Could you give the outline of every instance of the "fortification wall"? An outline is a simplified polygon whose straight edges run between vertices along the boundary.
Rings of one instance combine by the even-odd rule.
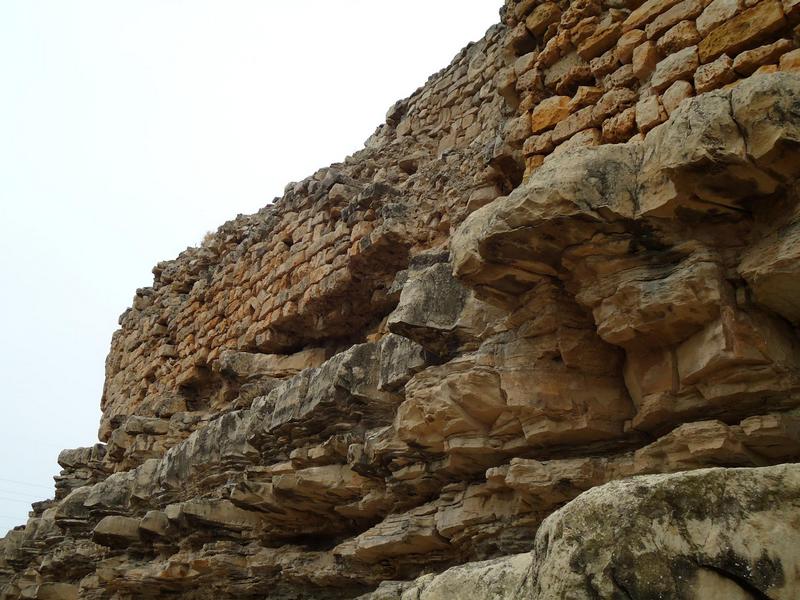
[[[153,287],[138,291],[112,342],[103,397],[102,444],[61,452],[55,499],[34,504],[29,522],[0,540],[0,598],[123,600],[139,598],[363,598],[370,599],[633,597],[794,597],[800,588],[797,519],[800,443],[800,53],[797,49],[800,3],[793,0],[525,1],[505,3],[500,22],[409,98],[394,105],[363,150],[297,184],[256,215],[238,217],[173,261],[157,265]]]

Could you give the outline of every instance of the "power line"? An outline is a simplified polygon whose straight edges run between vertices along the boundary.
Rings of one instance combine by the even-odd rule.
[[[0,488],[0,493],[5,494],[9,494],[21,496],[38,499],[41,496],[37,494],[33,494],[22,492],[17,492],[17,491]]]
[[[0,497],[0,501],[1,500],[16,502],[22,503],[30,505],[32,503],[25,500],[12,498]]]
[[[52,489],[52,485],[48,486],[44,485],[21,481],[9,479],[0,478],[0,480],[7,483],[11,483],[33,487],[39,487],[47,489]]]

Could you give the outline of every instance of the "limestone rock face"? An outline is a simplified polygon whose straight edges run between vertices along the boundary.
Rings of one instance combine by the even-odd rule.
[[[800,506],[800,470],[795,464],[756,469],[710,469],[672,475],[643,476],[596,487],[560,509],[541,523],[532,552],[453,568],[438,575],[427,575],[412,582],[387,582],[359,600],[401,600],[412,597],[427,600],[454,598],[534,600],[609,598],[794,598],[800,584],[798,571],[800,532],[797,517]]]
[[[362,151],[287,187],[284,196],[254,215],[238,217],[174,260],[155,266],[153,287],[138,290],[115,333],[107,361],[99,444],[61,452],[53,499],[33,504],[28,522],[0,538],[0,599],[37,598],[105,600],[212,599],[669,598],[798,598],[798,463],[800,456],[800,75],[796,70],[799,3],[787,1],[506,0],[498,23],[410,97],[395,104]]]
[[[533,598],[596,597],[642,597],[648,594],[674,598],[753,597],[792,598],[800,585],[798,569],[800,533],[796,516],[800,510],[800,469],[794,465],[759,469],[715,469],[675,475],[655,475],[621,481],[593,489],[549,517],[537,533],[531,579]],[[597,527],[598,522],[614,523],[614,527]]]

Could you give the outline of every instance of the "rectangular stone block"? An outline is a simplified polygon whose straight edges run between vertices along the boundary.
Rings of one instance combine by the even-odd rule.
[[[739,14],[710,32],[698,45],[698,52],[700,60],[703,64],[711,62],[723,54],[735,55],[741,51],[756,45],[761,40],[784,27],[786,23],[782,6],[779,0],[763,0],[763,1]]]
[[[651,84],[654,89],[660,93],[676,81],[681,80],[691,80],[695,71],[699,66],[698,54],[698,50],[697,46],[692,46],[669,56],[657,64],[651,80]]]

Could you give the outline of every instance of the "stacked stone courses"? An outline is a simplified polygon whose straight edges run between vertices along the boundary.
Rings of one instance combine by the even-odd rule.
[[[153,287],[140,289],[119,323],[108,355],[98,444],[61,452],[53,499],[33,504],[29,520],[0,539],[0,600],[277,599],[445,600],[645,598],[800,598],[800,40],[800,0],[507,0],[499,21],[408,98],[395,103],[362,150],[286,188],[284,195],[255,214],[234,218],[178,257],[155,266]]]

